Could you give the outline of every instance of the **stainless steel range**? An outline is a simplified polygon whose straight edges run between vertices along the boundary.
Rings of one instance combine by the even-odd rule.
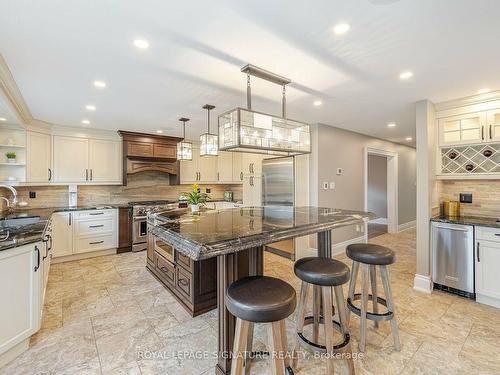
[[[136,252],[146,250],[147,246],[147,215],[150,213],[154,213],[167,210],[175,209],[179,207],[179,203],[177,201],[161,200],[155,201],[145,201],[129,202],[129,205],[133,206],[133,215],[132,238],[132,251]]]

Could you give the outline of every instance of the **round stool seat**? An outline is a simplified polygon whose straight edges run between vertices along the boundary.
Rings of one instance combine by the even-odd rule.
[[[391,264],[395,262],[395,255],[394,251],[386,247],[380,245],[372,244],[362,243],[360,244],[351,244],[347,246],[346,251],[347,256],[351,259],[358,262],[366,264],[377,265],[387,265]]]
[[[282,320],[288,317],[294,312],[296,305],[296,294],[294,288],[286,282],[276,278],[265,276],[251,276],[233,282],[229,287],[227,291],[226,306],[230,313],[239,318],[247,321],[259,323],[262,322],[274,322]]]
[[[295,262],[294,271],[297,277],[310,284],[325,286],[336,286],[344,284],[349,280],[350,274],[348,266],[341,262],[330,258],[312,257],[304,257]]]

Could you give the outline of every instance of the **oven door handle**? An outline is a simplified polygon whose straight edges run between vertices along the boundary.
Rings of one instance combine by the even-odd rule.
[[[137,216],[132,218],[134,219],[132,220],[137,221],[146,220],[147,218],[147,216]]]

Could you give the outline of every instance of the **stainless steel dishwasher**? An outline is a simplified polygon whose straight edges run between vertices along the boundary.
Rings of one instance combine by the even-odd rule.
[[[473,226],[436,222],[432,222],[432,232],[433,276],[434,288],[447,291],[470,298],[475,298],[474,281],[474,235]]]

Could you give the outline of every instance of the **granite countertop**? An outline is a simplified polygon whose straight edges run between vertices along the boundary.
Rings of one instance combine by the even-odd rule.
[[[267,207],[257,207],[235,208],[223,210],[206,210],[195,214],[186,209],[180,209],[162,213],[157,215],[156,225],[148,226],[148,230],[154,235],[175,247],[177,251],[195,260],[201,260],[279,241],[355,224],[374,218],[374,213],[315,207],[296,207],[271,206]]]
[[[94,206],[58,207],[53,207],[31,208],[28,207],[24,208],[16,208],[11,211],[4,211],[0,212],[0,220],[14,219],[21,218],[25,218],[40,217],[41,220],[48,220],[54,211],[55,212],[80,211],[84,210],[107,209],[117,208],[122,207],[128,207],[128,205],[92,205]]]
[[[36,242],[43,240],[45,236],[45,233],[48,222],[47,220],[41,220],[33,224],[25,225],[17,227],[7,228],[3,228],[0,232],[0,251],[1,251]]]
[[[445,223],[466,225],[483,226],[487,227],[500,228],[500,223],[498,218],[487,217],[471,216],[449,217],[440,216],[436,216],[430,220],[436,222],[441,222]]]

